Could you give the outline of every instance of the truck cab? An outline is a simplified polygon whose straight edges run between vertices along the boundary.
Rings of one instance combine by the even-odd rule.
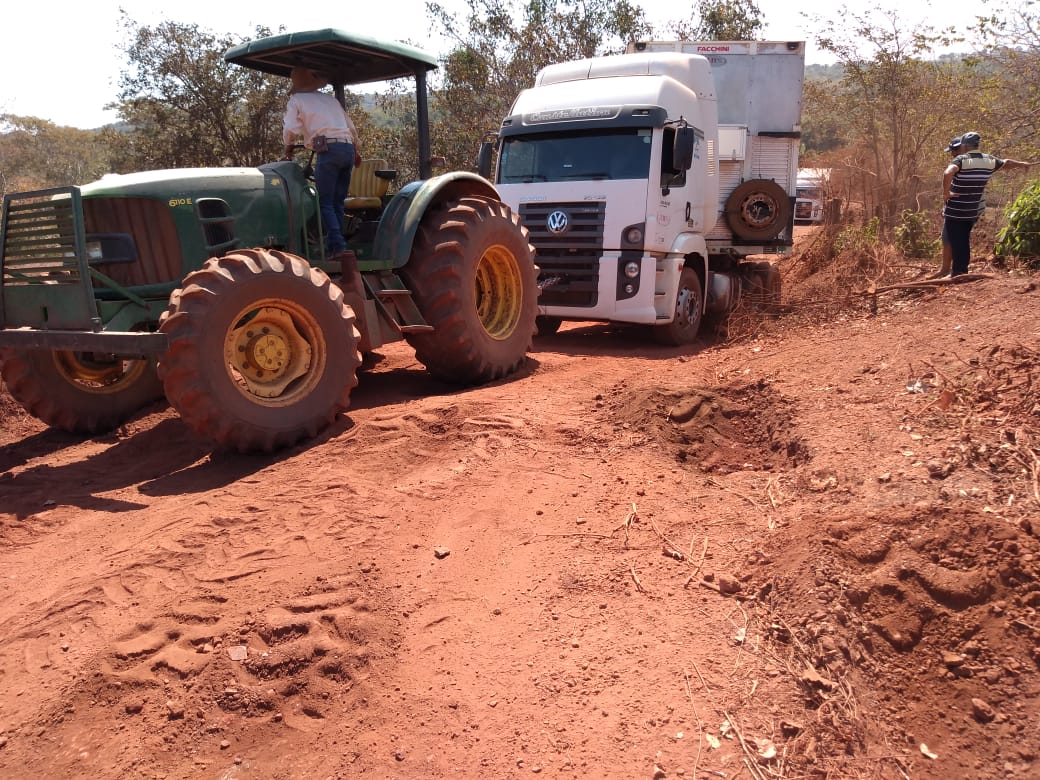
[[[647,324],[664,343],[681,344],[695,341],[702,315],[724,317],[746,290],[762,288],[761,264],[741,264],[750,255],[786,253],[792,242],[804,50],[801,42],[646,42],[631,43],[625,54],[560,63],[541,70],[532,87],[521,92],[499,128],[496,186],[531,234],[540,270],[540,321],[548,331],[565,319]]]

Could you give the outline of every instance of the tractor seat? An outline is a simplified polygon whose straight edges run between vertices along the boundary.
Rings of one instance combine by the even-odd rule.
[[[390,184],[396,177],[396,171],[386,169],[387,161],[382,159],[365,159],[354,169],[350,183],[349,194],[344,203],[346,210],[377,209],[382,208],[382,199],[388,191]]]

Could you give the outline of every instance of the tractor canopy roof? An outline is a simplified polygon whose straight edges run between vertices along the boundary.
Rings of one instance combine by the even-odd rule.
[[[224,55],[225,61],[271,74],[288,77],[293,67],[303,66],[323,75],[335,86],[385,81],[403,77],[413,77],[437,68],[437,61],[434,56],[414,47],[396,42],[385,41],[330,28],[283,34],[254,40],[229,48]]]

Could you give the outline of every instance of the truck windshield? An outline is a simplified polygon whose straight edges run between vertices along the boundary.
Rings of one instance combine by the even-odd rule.
[[[499,183],[552,182],[592,179],[646,179],[649,173],[652,133],[651,128],[615,128],[607,130],[546,133],[504,137],[499,166]]]

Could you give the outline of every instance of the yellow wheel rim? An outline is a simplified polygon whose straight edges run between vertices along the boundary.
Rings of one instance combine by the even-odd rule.
[[[310,392],[319,381],[328,358],[325,338],[316,320],[311,313],[294,302],[282,299],[272,299],[252,305],[240,312],[224,337],[224,355],[228,372],[239,391],[255,400],[265,399],[268,405],[287,405]]]
[[[51,354],[59,371],[71,384],[76,385],[82,390],[103,395],[117,392],[124,386],[137,380],[147,368],[149,361],[142,359],[97,359],[86,353],[67,351],[56,351]]]
[[[501,245],[494,245],[486,250],[477,264],[475,282],[475,295],[478,317],[486,332],[495,340],[505,340],[513,334],[521,317],[523,302],[523,284],[519,266],[513,253]]]

